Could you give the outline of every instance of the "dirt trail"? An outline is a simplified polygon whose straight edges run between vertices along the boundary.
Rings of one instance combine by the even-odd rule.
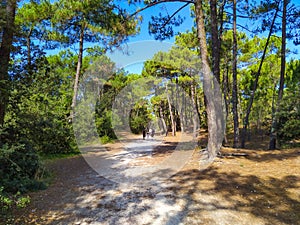
[[[232,149],[223,149],[223,153],[227,153],[225,157],[216,159],[214,163],[204,170],[200,170],[201,151],[194,151],[187,163],[170,177],[156,182],[154,178],[151,183],[131,182],[117,182],[122,180],[111,180],[104,176],[114,174],[110,173],[99,175],[85,160],[82,156],[58,160],[48,165],[49,169],[55,172],[56,178],[52,185],[46,190],[32,193],[32,203],[19,217],[17,224],[77,224],[144,225],[148,224],[171,225],[187,224],[192,225],[209,224],[300,224],[300,149],[270,152],[266,151],[246,151],[247,157],[230,157]],[[116,168],[119,173],[121,168],[126,169],[133,166],[141,168],[145,165],[154,165],[162,163],[173,154],[176,147],[180,140],[176,137],[168,137],[164,140],[138,140],[140,148],[133,149],[132,141],[127,141],[127,149],[120,143],[107,146],[106,151],[99,152],[99,147],[90,148],[83,156],[97,161],[97,157],[110,157],[119,159],[111,165],[115,166],[120,163]],[[106,166],[102,164],[98,169]],[[164,176],[164,171],[159,175]],[[159,177],[156,175],[149,178]]]
[[[194,151],[196,142],[192,142],[192,138],[188,135],[182,135],[178,132],[177,136],[170,141],[165,141],[165,136],[156,136],[147,138],[144,140],[139,136],[130,134],[122,135],[123,139],[116,145],[112,144],[107,146],[101,146],[97,145],[85,147],[83,148],[85,153],[83,156],[89,165],[100,175],[110,180],[118,183],[126,188],[130,186],[142,186],[140,187],[156,186],[160,183],[163,182],[177,172],[189,161]],[[185,142],[180,142],[181,138],[185,140]],[[160,152],[160,157],[157,156]]]

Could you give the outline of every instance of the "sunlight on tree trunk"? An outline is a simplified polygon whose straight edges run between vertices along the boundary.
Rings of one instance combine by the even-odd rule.
[[[203,85],[206,90],[205,94],[207,100],[206,105],[208,124],[208,144],[207,148],[209,160],[212,161],[217,154],[220,150],[223,138],[223,119],[219,117],[223,115],[222,107],[218,107],[218,104],[221,104],[221,99],[222,98],[218,99],[218,92],[220,92],[217,87],[218,87],[218,83],[216,78],[212,75],[209,64],[208,56],[208,52],[206,40],[206,35],[204,23],[204,18],[202,4],[202,0],[195,0],[195,8],[196,20],[200,51],[201,63],[201,69],[203,77]]]
[[[79,45],[79,49],[77,65],[76,73],[74,82],[73,95],[71,109],[71,118],[73,121],[75,114],[76,101],[77,97],[78,89],[79,79],[81,71],[82,63],[83,54],[84,30],[84,26],[82,25],[80,34]]]

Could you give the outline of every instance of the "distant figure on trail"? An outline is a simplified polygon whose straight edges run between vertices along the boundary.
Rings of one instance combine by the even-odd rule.
[[[149,139],[150,134],[152,130],[150,128],[147,133],[147,139]]]
[[[143,132],[143,140],[145,140],[146,134],[146,129],[144,128],[142,132]]]
[[[153,129],[151,129],[150,134],[153,139],[155,132],[155,130]]]
[[[168,136],[169,130],[169,129],[172,127],[168,126],[166,131],[165,136]]]

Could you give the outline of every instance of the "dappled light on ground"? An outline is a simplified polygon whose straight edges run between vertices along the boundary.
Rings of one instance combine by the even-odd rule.
[[[139,185],[125,186],[102,177],[92,169],[88,165],[82,157],[77,157],[59,160],[48,165],[57,175],[53,184],[46,190],[32,193],[32,203],[28,209],[19,214],[19,224],[41,224],[146,224],[158,224],[167,225],[186,224],[193,225],[206,224],[298,224],[300,220],[300,149],[276,151],[248,150],[238,151],[228,148],[224,148],[221,155],[209,167],[201,168],[201,150],[196,150],[185,166],[175,174],[162,182],[155,182],[151,185]],[[168,156],[175,149],[178,142],[175,137],[168,137],[163,145],[155,147],[152,154],[153,158],[146,163],[155,163],[155,156],[160,162],[164,155]],[[147,157],[146,153],[141,155],[141,160],[136,160],[139,165]],[[234,156],[237,152],[242,154]],[[162,170],[162,174],[166,172]]]

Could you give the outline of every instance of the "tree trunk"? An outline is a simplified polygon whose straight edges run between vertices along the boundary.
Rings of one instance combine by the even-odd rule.
[[[259,78],[263,63],[265,58],[266,52],[269,42],[272,32],[275,22],[279,9],[279,7],[277,6],[273,19],[270,29],[267,39],[267,40],[263,53],[258,70],[256,74],[256,76],[252,93],[250,97],[249,103],[247,107],[246,115],[245,115],[243,123],[243,127],[241,135],[241,148],[245,148],[246,137],[248,126],[249,121],[249,117],[251,112],[252,105],[254,100],[254,96],[258,85],[258,82]]]
[[[179,105],[178,105],[180,112],[180,120],[181,132],[184,133],[185,131],[185,124],[186,126],[185,117],[185,112],[184,97],[185,97],[183,92],[179,92],[181,93],[181,101]]]
[[[159,113],[160,119],[162,126],[164,134],[166,135],[168,130],[167,129],[166,123],[164,119],[162,106],[160,104],[159,109]]]
[[[9,96],[9,78],[8,71],[10,59],[10,54],[13,40],[14,32],[14,24],[16,8],[17,7],[16,0],[9,0],[7,1],[6,10],[6,22],[2,30],[2,40],[0,50],[0,125],[3,125],[4,123],[5,114]]]
[[[175,136],[176,134],[175,129],[176,131],[174,117],[172,110],[172,106],[171,104],[169,95],[168,90],[168,86],[166,83],[166,93],[168,104],[169,111],[170,115],[172,130],[172,136]]]
[[[31,27],[26,37],[27,53],[27,68],[29,76],[31,76],[33,71],[32,70],[32,65],[31,50],[31,37],[33,29],[32,27]]]
[[[226,111],[225,117],[225,121],[229,120],[228,119],[229,113],[229,94],[230,90],[229,92],[229,68],[228,63],[229,63],[227,58],[226,57],[225,62],[226,68],[224,69],[224,73],[222,81],[223,87],[224,100],[225,106],[225,113]],[[227,133],[226,127],[224,130],[224,140],[223,144],[228,144]]]
[[[216,0],[212,0],[210,1],[211,19],[211,24],[212,52],[212,63],[213,73],[219,83],[220,83],[220,46],[219,41],[220,43],[218,28],[218,21],[217,6],[217,2]]]
[[[271,150],[275,150],[276,148],[277,133],[276,129],[278,121],[278,118],[277,113],[279,112],[280,108],[280,103],[282,99],[283,95],[284,85],[285,67],[286,59],[285,61],[286,53],[286,10],[288,2],[289,1],[285,0],[283,2],[283,6],[282,25],[282,35],[281,54],[281,64],[280,79],[278,95],[278,99],[277,101],[275,113],[272,119],[272,124],[270,138],[269,149]]]
[[[75,78],[73,92],[73,96],[71,108],[71,118],[73,121],[75,114],[75,110],[77,98],[78,89],[79,79],[81,71],[83,56],[83,52],[84,34],[84,28],[82,25],[80,33],[79,48],[78,58],[77,65],[76,73]]]
[[[224,133],[223,134],[224,124],[223,111],[221,103],[222,102],[222,98],[217,79],[212,74],[209,66],[208,53],[206,39],[206,35],[204,21],[204,17],[202,5],[202,0],[195,0],[195,10],[197,29],[197,33],[199,41],[202,75],[203,73],[203,84],[204,92],[207,100],[206,111],[207,109],[208,127],[208,144],[207,148],[208,154],[208,160],[212,161],[220,150],[223,139]]]
[[[200,114],[197,109],[196,97],[195,90],[194,79],[191,84],[191,95],[193,107],[193,116],[192,114],[193,122],[193,138],[195,139],[197,136],[198,125],[199,123],[198,124],[199,119],[197,118],[199,118],[199,114]]]
[[[236,0],[233,0],[233,66],[232,70],[233,74],[232,93],[232,107],[234,126],[234,137],[233,148],[237,148],[239,143],[239,119],[237,105],[238,107],[237,79],[237,39],[236,18]]]

